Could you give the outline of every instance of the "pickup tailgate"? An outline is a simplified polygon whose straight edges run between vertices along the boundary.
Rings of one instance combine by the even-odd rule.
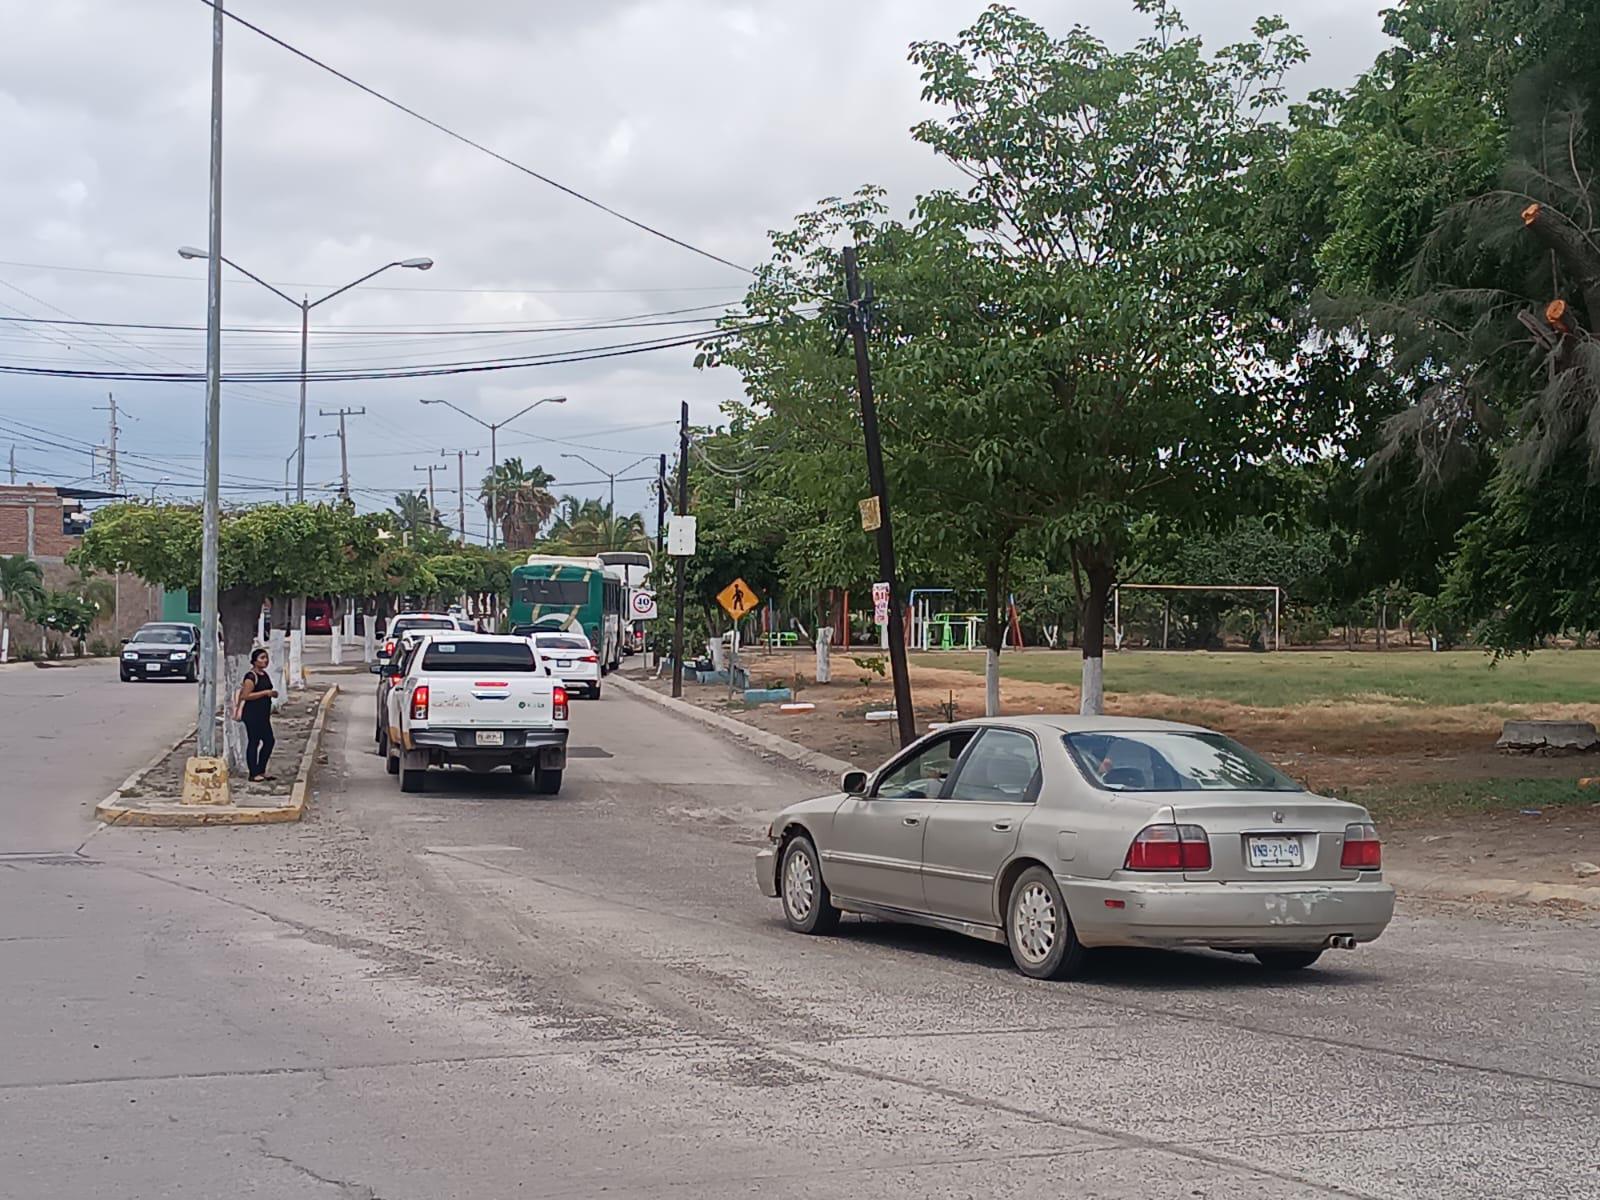
[[[512,729],[547,728],[554,726],[553,707],[554,683],[549,679],[529,673],[456,673],[425,674],[417,684],[429,687],[429,710],[426,724],[430,727]]]

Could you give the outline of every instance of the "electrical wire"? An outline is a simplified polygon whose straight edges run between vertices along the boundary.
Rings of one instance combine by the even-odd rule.
[[[755,274],[753,270],[675,236],[607,205],[456,131],[341,71],[229,10],[222,9],[224,16],[275,45],[370,96],[441,133],[563,193],[644,232],[704,258],[748,275]],[[208,8],[218,9],[213,0],[199,0]]]

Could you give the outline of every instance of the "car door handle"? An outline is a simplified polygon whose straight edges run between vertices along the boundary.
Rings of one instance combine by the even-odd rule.
[[[907,816],[902,818],[903,825],[910,826],[916,826],[920,824],[921,818],[917,816]]]
[[[1009,832],[1013,827],[1013,822],[1009,820],[996,821],[992,825],[992,830],[996,832]]]

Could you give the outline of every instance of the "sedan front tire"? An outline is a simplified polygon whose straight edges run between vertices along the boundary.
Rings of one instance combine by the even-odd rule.
[[[797,836],[786,844],[780,869],[779,889],[786,921],[791,929],[801,933],[822,935],[833,932],[839,923],[840,911],[831,902],[831,894],[823,880],[818,853],[809,837]]]

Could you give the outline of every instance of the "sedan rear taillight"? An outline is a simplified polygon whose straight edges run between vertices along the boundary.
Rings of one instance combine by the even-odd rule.
[[[1148,826],[1137,835],[1130,846],[1123,869],[1141,871],[1207,871],[1212,867],[1208,836],[1200,826],[1191,825],[1160,824]]]
[[[1382,864],[1381,841],[1374,825],[1366,823],[1348,825],[1345,830],[1343,850],[1341,857],[1341,868],[1348,870],[1379,870]]]
[[[414,689],[411,699],[411,716],[413,720],[427,720],[429,713],[429,687],[425,685],[419,685]]]
[[[598,661],[598,656],[595,654],[590,654],[581,657],[580,661],[587,663],[594,663]]]
[[[552,695],[553,707],[553,719],[558,720],[569,720],[569,706],[567,690],[563,687],[558,686],[553,689]]]

